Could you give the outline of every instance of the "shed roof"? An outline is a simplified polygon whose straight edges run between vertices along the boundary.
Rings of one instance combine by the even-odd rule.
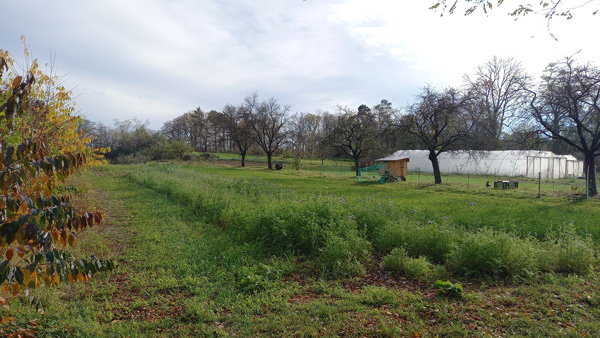
[[[408,156],[398,156],[394,154],[380,159],[377,159],[374,161],[378,162],[391,161],[410,160],[410,157]]]

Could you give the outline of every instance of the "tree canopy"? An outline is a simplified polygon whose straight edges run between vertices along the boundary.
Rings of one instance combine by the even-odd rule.
[[[547,68],[537,91],[529,90],[531,97],[530,105],[531,115],[541,126],[541,131],[546,137],[560,141],[577,150],[584,155],[584,172],[587,178],[588,194],[593,197],[598,194],[595,177],[596,173],[595,157],[600,156],[600,69],[589,64],[577,64],[573,58],[568,57],[561,61],[549,64]]]
[[[432,164],[436,184],[442,183],[438,157],[441,153],[449,150],[459,142],[465,139],[472,130],[473,122],[466,113],[465,108],[468,98],[456,89],[450,88],[439,91],[427,85],[422,91],[415,103],[408,108],[408,114],[402,118],[400,128],[407,133],[413,135],[429,153],[429,158]]]

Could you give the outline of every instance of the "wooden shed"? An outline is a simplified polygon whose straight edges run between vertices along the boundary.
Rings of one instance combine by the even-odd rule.
[[[394,157],[393,155],[388,157],[376,160],[376,162],[386,162],[379,170],[379,174],[382,176],[389,175],[397,177],[405,178],[407,174],[408,170],[408,162],[410,162],[410,157]]]

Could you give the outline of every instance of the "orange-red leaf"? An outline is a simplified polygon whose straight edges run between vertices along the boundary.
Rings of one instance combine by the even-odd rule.
[[[6,259],[9,261],[11,261],[12,258],[14,253],[12,249],[8,249],[6,252]]]
[[[76,245],[75,236],[73,234],[69,233],[67,236],[67,241],[69,245],[69,246],[74,247]]]
[[[20,293],[21,289],[21,285],[17,283],[13,283],[12,286],[12,293],[13,297],[17,296]]]
[[[69,270],[68,278],[71,283],[75,283],[76,281],[76,280],[73,276],[71,272]]]

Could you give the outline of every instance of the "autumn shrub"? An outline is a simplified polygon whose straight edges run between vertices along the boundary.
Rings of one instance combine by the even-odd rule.
[[[56,285],[62,282],[86,281],[97,271],[113,270],[114,262],[101,260],[93,255],[86,258],[76,257],[70,249],[76,245],[77,233],[102,221],[102,214],[97,211],[82,211],[75,208],[70,194],[57,194],[56,185],[63,184],[68,176],[80,169],[100,163],[99,154],[89,147],[90,140],[77,131],[81,118],[75,116],[70,92],[60,85],[60,77],[42,71],[34,59],[23,76],[17,74],[12,60],[8,52],[0,51],[0,252],[5,259],[0,261],[0,282],[1,288],[0,305],[7,307],[7,298],[25,294],[29,303],[43,308],[43,304],[37,301],[31,291],[42,285]]]
[[[449,254],[449,266],[453,272],[463,275],[496,279],[528,277],[539,270],[539,255],[541,254],[539,242],[531,237],[520,238],[509,233],[488,229],[483,229],[476,232],[465,232],[460,244]]]

